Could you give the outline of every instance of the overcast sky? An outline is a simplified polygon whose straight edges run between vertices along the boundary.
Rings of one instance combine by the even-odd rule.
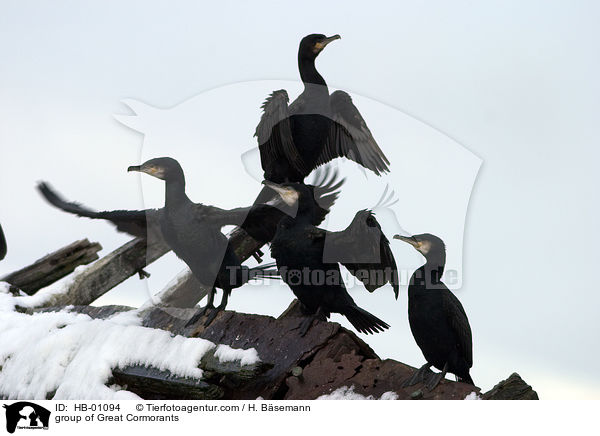
[[[474,381],[485,390],[515,370],[545,398],[600,398],[600,376],[597,371],[600,296],[593,277],[600,238],[597,200],[600,114],[599,8],[596,2],[409,2],[330,5],[323,2],[223,2],[206,6],[189,2],[98,2],[94,5],[64,2],[3,2],[0,8],[0,139],[2,170],[0,174],[0,218],[10,249],[0,268],[2,274],[24,266],[50,251],[84,236],[102,243],[105,254],[129,239],[105,224],[66,215],[47,206],[33,189],[37,180],[47,180],[68,197],[98,208],[136,208],[160,205],[162,183],[125,172],[127,166],[157,155],[172,155],[182,161],[193,200],[229,207],[249,204],[260,184],[246,172],[240,156],[256,145],[253,134],[262,101],[269,91],[285,86],[293,99],[299,91],[296,58],[298,41],[308,33],[340,34],[342,39],[331,44],[318,59],[318,68],[332,88],[348,90],[392,163],[392,174],[380,181],[357,170],[355,165],[341,164],[349,184],[327,225],[343,229],[356,210],[375,205],[387,182],[401,201],[392,210],[399,225],[411,232],[436,232],[448,242],[449,261],[461,276],[456,291],[469,316],[474,335]],[[351,292],[360,305],[393,325],[389,332],[365,339],[381,354],[419,367],[424,360],[408,328],[405,286],[396,303],[388,287],[371,294],[358,287]],[[151,280],[130,279],[97,302],[140,305],[184,266],[171,255],[150,267]],[[236,310],[276,315],[288,305],[293,295],[284,285],[236,289],[228,306]],[[397,240],[393,247],[398,263],[408,270],[418,268],[423,258]],[[394,222],[381,211],[386,231],[394,232]],[[217,166],[218,156],[226,156],[228,162]]]

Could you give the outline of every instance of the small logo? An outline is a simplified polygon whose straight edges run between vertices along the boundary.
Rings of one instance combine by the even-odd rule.
[[[48,429],[49,421],[51,412],[43,407],[34,403],[22,401],[23,402],[17,402],[10,405],[4,405],[6,416],[6,428],[9,433],[14,433],[16,429]]]

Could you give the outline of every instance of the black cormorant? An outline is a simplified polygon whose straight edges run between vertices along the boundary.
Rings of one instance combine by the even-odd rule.
[[[358,212],[347,229],[337,232],[332,232],[321,229],[312,224],[315,208],[310,199],[310,192],[305,185],[297,183],[276,184],[265,180],[263,183],[277,192],[285,203],[297,209],[295,217],[287,216],[280,220],[276,233],[271,243],[271,253],[276,262],[282,278],[290,287],[300,302],[303,313],[310,316],[300,326],[302,336],[308,331],[314,319],[326,319],[333,312],[343,314],[360,333],[376,333],[388,328],[388,324],[358,306],[346,290],[341,274],[339,263],[343,264],[351,273],[361,281],[370,292],[389,282],[391,282],[397,299],[398,293],[398,273],[394,258],[387,240],[373,214],[366,210]]]
[[[212,310],[204,325],[209,324],[226,305],[231,291],[247,282],[249,278],[273,277],[277,271],[266,269],[272,265],[250,268],[242,265],[221,228],[228,225],[243,225],[247,232],[261,242],[268,242],[274,234],[277,223],[285,214],[279,207],[264,205],[226,210],[216,207],[192,202],[185,193],[185,180],[183,170],[176,160],[165,157],[150,160],[139,166],[129,166],[128,171],[143,172],[166,181],[165,205],[162,209],[132,210],[122,210],[98,212],[86,208],[78,204],[66,202],[45,183],[41,183],[38,188],[45,198],[53,205],[67,212],[86,217],[107,220],[113,223],[119,231],[146,238],[156,230],[178,257],[185,261],[199,282],[211,288],[206,306],[195,315],[188,324],[195,322],[208,310]],[[332,179],[326,175],[320,180],[324,185],[310,187],[318,204],[318,219],[322,220],[337,197],[337,190],[342,182],[335,183],[335,174]],[[213,304],[215,287],[223,289],[223,299],[215,311]]]
[[[304,91],[288,106],[289,98],[285,90],[274,91],[266,100],[262,106],[263,114],[255,132],[259,145],[264,178],[276,183],[291,182],[303,182],[304,178],[316,167],[338,157],[346,157],[373,171],[377,175],[389,171],[389,161],[377,144],[361,115],[346,92],[336,91],[330,95],[325,81],[315,68],[315,60],[321,51],[332,41],[340,38],[339,34],[329,37],[319,34],[311,34],[301,40],[298,52],[298,63],[301,79],[304,84]]]
[[[404,385],[409,386],[425,380],[427,374],[426,386],[429,390],[434,389],[447,372],[455,374],[459,381],[474,384],[469,372],[472,365],[472,335],[467,316],[461,303],[441,280],[444,270],[446,259],[445,245],[441,239],[431,234],[422,234],[409,237],[395,235],[394,237],[410,244],[426,258],[426,263],[412,275],[408,289],[408,312],[411,331],[427,362]],[[434,375],[429,370],[432,365],[442,372]]]
[[[4,259],[7,253],[7,246],[6,241],[1,225],[0,226],[0,260]]]

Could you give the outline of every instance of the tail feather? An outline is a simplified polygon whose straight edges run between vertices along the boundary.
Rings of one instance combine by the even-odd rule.
[[[382,332],[390,327],[388,324],[360,307],[354,305],[348,307],[343,313],[356,330],[362,333],[371,334]]]

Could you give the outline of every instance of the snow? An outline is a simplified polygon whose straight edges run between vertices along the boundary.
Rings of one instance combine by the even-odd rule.
[[[467,395],[464,399],[465,400],[482,400],[482,398],[475,392],[471,392],[471,393]]]
[[[225,363],[223,362],[241,361],[241,365],[247,365],[255,363],[260,361],[257,351],[254,348],[246,350],[238,349],[234,349],[227,345],[219,345],[215,351],[214,355],[218,358],[220,362]]]
[[[17,306],[24,308],[29,308],[42,306],[45,302],[51,299],[56,295],[64,292],[72,284],[79,274],[86,270],[87,266],[79,266],[74,269],[73,273],[49,286],[38,291],[34,295],[30,296],[20,291],[20,295],[15,297],[9,292],[10,284],[4,282],[0,282],[0,311],[9,310],[13,310]]]
[[[354,386],[349,387],[346,386],[339,388],[329,394],[318,397],[317,400],[397,400],[398,396],[395,392],[389,391],[382,394],[380,398],[376,398],[371,395],[367,396],[362,395],[354,392]]]
[[[143,327],[135,311],[119,313],[107,319],[93,319],[87,315],[67,311],[26,314],[13,311],[16,305],[28,308],[36,298],[24,296],[12,297],[5,284],[0,284],[0,396],[10,399],[45,399],[47,394],[55,391],[54,399],[139,399],[137,395],[116,385],[106,386],[113,368],[136,364],[151,366],[184,377],[202,378],[202,370],[197,367],[203,355],[216,347],[215,353],[222,361],[240,360],[242,365],[258,362],[259,358],[255,349],[241,350],[222,345],[217,345],[205,339],[176,336],[167,331]]]

